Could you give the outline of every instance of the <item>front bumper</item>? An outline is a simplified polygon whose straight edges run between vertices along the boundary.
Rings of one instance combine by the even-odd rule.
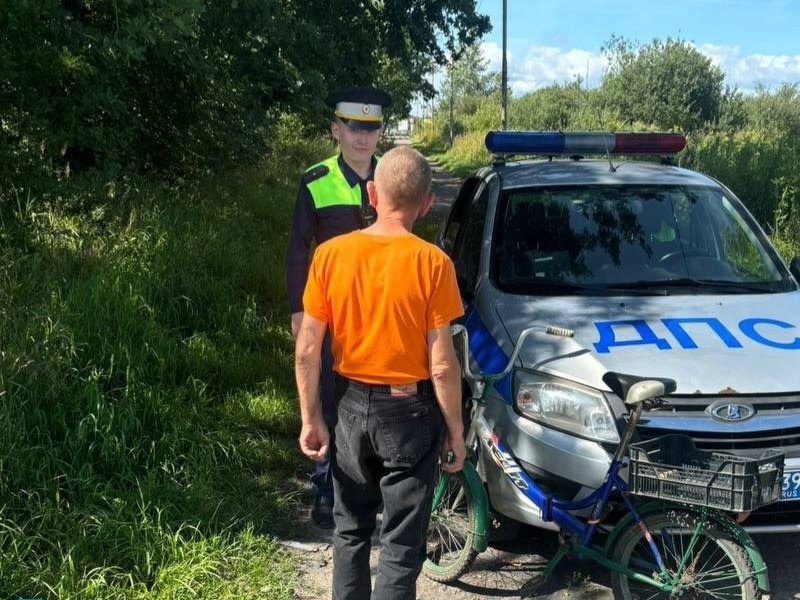
[[[486,429],[495,431],[522,468],[544,489],[561,498],[577,500],[590,494],[603,483],[611,458],[608,449],[599,443],[551,429],[519,416],[510,405],[501,401],[489,401],[484,416]],[[558,530],[556,524],[541,520],[541,511],[516,488],[491,458],[486,447],[482,447],[479,469],[486,482],[492,507],[499,512],[515,520],[550,530]],[[749,533],[777,533],[800,532],[800,500],[788,500],[766,506],[752,513],[742,525]],[[800,456],[785,460],[785,472],[800,471]],[[624,469],[620,475],[627,475]]]

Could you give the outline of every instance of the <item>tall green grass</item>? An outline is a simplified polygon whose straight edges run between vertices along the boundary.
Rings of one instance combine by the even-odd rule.
[[[134,180],[105,186],[89,181],[65,184],[42,196],[7,191],[0,205],[0,598],[37,597],[52,599],[292,598],[292,564],[273,539],[288,531],[307,467],[295,450],[298,427],[282,260],[299,170],[330,151],[327,145],[289,138],[284,145],[294,149],[290,159],[279,152],[263,167],[190,185],[168,186]]]
[[[486,131],[472,131],[456,137],[451,148],[445,152],[433,154],[439,165],[456,176],[465,177],[469,175],[479,167],[491,164],[491,155],[485,148]],[[415,142],[415,146],[422,150]]]

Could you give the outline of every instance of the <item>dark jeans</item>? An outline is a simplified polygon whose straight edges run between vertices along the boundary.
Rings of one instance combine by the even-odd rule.
[[[337,377],[338,416],[332,459],[334,487],[334,555],[332,596],[334,600],[415,600],[416,581],[425,558],[425,543],[443,429],[443,418],[432,392],[399,398]],[[369,558],[371,537],[381,502],[383,503],[380,555],[374,587],[371,591]]]
[[[324,419],[332,431],[336,421],[335,396],[335,374],[333,370],[333,361],[331,347],[330,332],[325,334],[321,355],[320,400]],[[330,451],[327,457],[315,463],[314,472],[311,477],[311,484],[314,494],[333,497],[333,484],[330,472]]]

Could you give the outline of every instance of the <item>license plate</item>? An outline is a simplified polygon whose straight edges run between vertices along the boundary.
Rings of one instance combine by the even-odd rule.
[[[792,471],[783,473],[783,483],[781,493],[781,500],[800,500],[800,471]]]

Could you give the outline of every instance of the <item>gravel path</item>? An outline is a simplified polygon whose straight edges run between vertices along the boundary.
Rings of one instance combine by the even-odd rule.
[[[547,582],[542,581],[541,572],[557,547],[557,535],[532,528],[523,528],[520,537],[514,542],[494,545],[478,556],[468,573],[453,585],[444,585],[421,576],[417,583],[417,600],[491,600],[501,598],[528,598],[535,597],[550,600],[567,600],[612,599],[611,592],[601,573],[587,571],[591,565],[565,560]],[[288,551],[296,555],[299,566],[298,586],[295,590],[295,600],[318,600],[330,597],[332,569],[331,533],[309,526],[306,515],[299,515],[303,524],[298,526],[297,539],[283,543]],[[378,558],[378,537],[375,533],[371,555],[371,567],[374,574]]]

